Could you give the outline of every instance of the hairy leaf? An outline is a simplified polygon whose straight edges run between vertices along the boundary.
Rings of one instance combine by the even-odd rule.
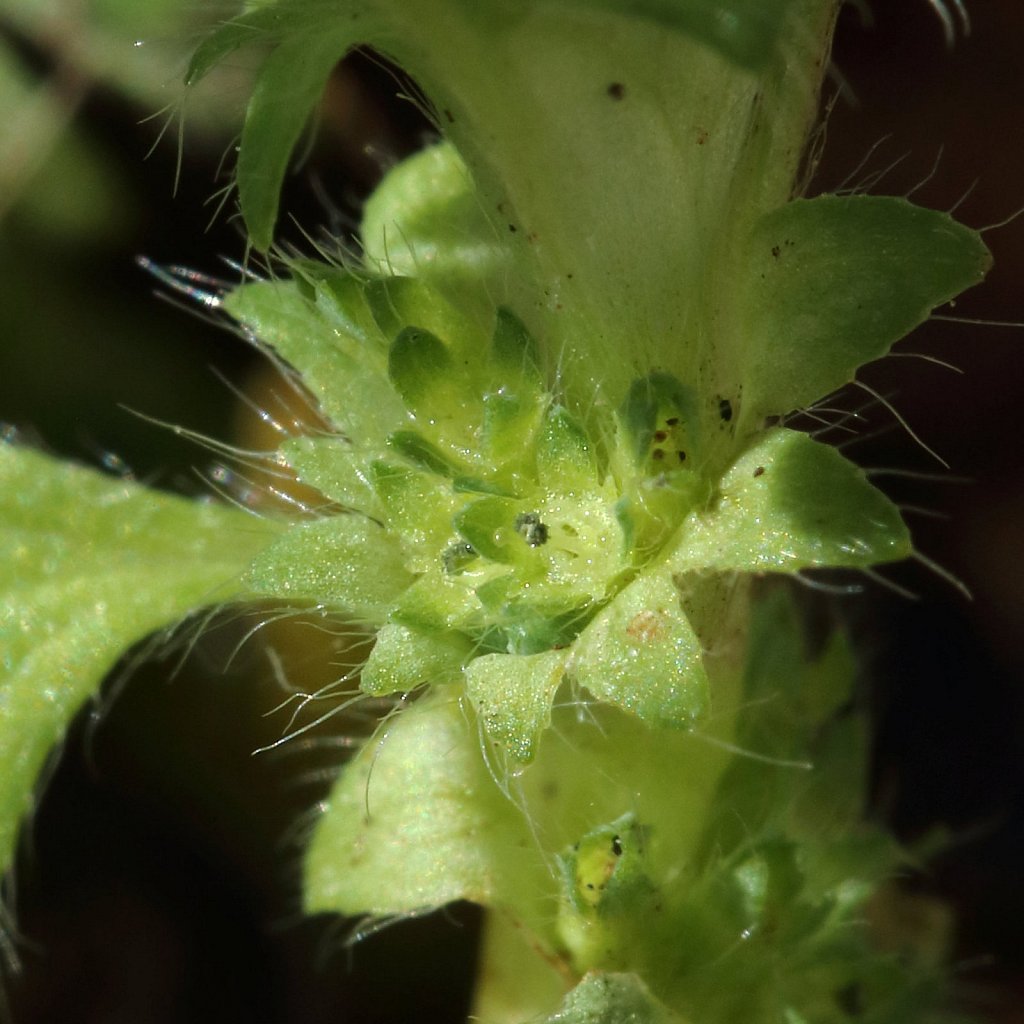
[[[305,898],[307,912],[333,911],[393,915],[435,908],[458,898],[488,904],[500,899],[514,877],[520,884],[528,873],[544,872],[543,866],[527,855],[530,848],[526,823],[495,784],[482,757],[475,726],[451,691],[435,690],[387,722],[343,772],[329,798],[305,858]],[[536,877],[525,884],[538,885]]]
[[[752,233],[738,306],[745,349],[745,416],[761,417],[806,406],[851,380],[858,367],[885,354],[892,344],[929,317],[932,309],[981,281],[992,260],[978,233],[955,222],[948,214],[924,209],[897,197],[829,196],[792,202],[761,219]]]
[[[414,579],[403,567],[401,556],[382,528],[362,515],[353,513],[333,516],[293,527],[271,546],[259,554],[245,575],[245,584],[256,594],[290,601],[313,602],[347,612],[359,619],[376,624],[383,622],[395,599]]]
[[[704,569],[757,572],[794,572],[807,567],[864,567],[907,557],[911,550],[910,536],[897,508],[865,478],[865,474],[834,449],[793,430],[771,429],[725,473],[710,510],[693,512],[680,529],[678,545],[666,560],[668,569],[677,572]]]
[[[240,596],[242,569],[278,532],[274,524],[225,506],[188,501],[55,460],[32,450],[5,445],[0,446],[0,644],[4,659],[0,671],[0,872],[9,866],[19,822],[32,805],[32,787],[48,755],[74,715],[128,648],[161,627],[176,623],[193,610]]]

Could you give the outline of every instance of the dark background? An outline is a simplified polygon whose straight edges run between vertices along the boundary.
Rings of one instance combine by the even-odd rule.
[[[281,651],[288,677],[309,689],[330,681],[346,644],[301,624],[245,645],[225,673],[229,653],[256,620],[224,621],[190,658],[169,655],[110,683],[99,707],[74,727],[26,836],[17,879],[20,970],[7,980],[11,1019],[32,1022],[333,1021],[462,1020],[466,1011],[476,932],[475,914],[465,908],[394,928],[346,951],[349,922],[299,918],[297,873],[302,817],[325,791],[345,738],[365,724],[338,720],[314,734],[319,742],[254,757],[250,753],[279,736],[284,716],[263,715],[282,699],[265,646]],[[272,386],[253,353],[234,336],[159,298],[135,255],[230,277],[219,257],[240,258],[244,246],[229,207],[210,223],[232,129],[211,111],[244,96],[243,78],[219,81],[217,102],[194,110],[176,195],[174,130],[155,143],[161,121],[138,122],[174,95],[188,34],[202,27],[158,21],[152,39],[169,57],[151,82],[127,84],[75,35],[88,4],[57,5],[49,16],[29,17],[17,3],[0,4],[0,39],[29,80],[53,86],[60,130],[0,155],[0,419],[53,450],[95,464],[103,460],[155,485],[195,494],[214,457],[122,407],[223,439],[258,439],[258,426],[221,377],[273,406]],[[1024,1021],[1024,757],[1024,430],[1024,329],[931,322],[897,348],[953,363],[962,375],[923,359],[892,358],[861,373],[952,467],[946,472],[917,446],[884,409],[871,409],[847,452],[865,466],[902,468],[947,479],[878,478],[908,510],[920,551],[969,586],[973,601],[917,563],[884,571],[912,600],[870,580],[863,596],[833,599],[865,651],[876,737],[872,812],[910,842],[944,825],[956,841],[912,887],[950,900],[958,912],[955,963],[970,998],[994,1021]],[[840,17],[827,144],[812,192],[877,180],[871,190],[913,196],[976,227],[1002,222],[1024,205],[1024,6],[1017,0],[981,0],[972,6],[973,31],[950,51],[926,0],[878,0],[870,26],[851,8]],[[347,228],[382,169],[429,137],[429,130],[380,64],[357,55],[340,69],[327,96],[318,144],[288,188],[286,207],[306,228]],[[1024,218],[985,235],[997,261],[986,285],[958,300],[955,316],[1002,321],[1024,319]],[[106,32],[121,47],[133,37],[107,10]],[[851,409],[870,398],[853,390],[842,401]]]

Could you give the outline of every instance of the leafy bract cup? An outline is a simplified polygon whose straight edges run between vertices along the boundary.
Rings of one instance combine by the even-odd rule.
[[[408,265],[381,274],[370,256],[362,266],[293,265],[291,279],[244,284],[224,304],[243,326],[299,370],[337,432],[288,441],[280,454],[304,481],[345,511],[294,527],[255,561],[245,580],[254,592],[335,607],[380,630],[360,685],[370,694],[406,692],[425,684],[463,683],[490,736],[517,766],[531,761],[563,681],[656,724],[688,728],[707,711],[711,699],[702,651],[715,640],[687,609],[701,606],[701,585],[724,574],[786,572],[825,566],[862,567],[906,557],[911,541],[895,507],[835,450],[768,420],[842,384],[853,371],[984,270],[988,255],[973,232],[897,199],[859,197],[800,200],[766,216],[750,234],[747,275],[736,282],[735,329],[758,338],[752,350],[774,354],[753,363],[730,397],[700,392],[700,381],[675,374],[670,347],[660,365],[632,377],[615,407],[601,401],[610,380],[636,367],[611,365],[589,404],[563,385],[562,362],[508,305],[496,303],[449,258],[450,276],[438,270],[441,216],[432,206],[469,208],[469,175],[444,144],[395,169],[370,203],[370,225],[411,208],[413,226],[429,225],[423,238],[407,235]],[[889,259],[889,272],[923,243],[935,257],[929,278],[894,295],[874,269]],[[416,271],[419,251],[432,254],[421,277],[392,271]],[[480,221],[479,251],[487,251],[488,226]],[[718,357],[713,342],[705,341],[705,360]],[[849,283],[830,291],[825,278]]]

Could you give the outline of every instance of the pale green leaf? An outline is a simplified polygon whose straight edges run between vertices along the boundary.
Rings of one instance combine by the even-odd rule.
[[[239,150],[237,177],[240,204],[253,245],[260,251],[267,251],[272,244],[281,187],[294,149],[320,98],[330,73],[349,47],[359,40],[359,33],[349,20],[325,19],[320,30],[286,35],[261,66],[247,111]]]
[[[131,645],[196,609],[236,598],[242,593],[241,570],[276,536],[276,525],[229,507],[189,501],[55,460],[31,450],[3,444],[0,453],[0,652],[0,872],[9,866],[19,822],[31,806],[33,784],[47,756],[82,703],[98,688],[104,676]]]
[[[493,295],[499,293],[501,278],[507,273],[509,261],[507,246],[483,211],[466,168],[451,144],[443,143],[428,148],[402,162],[388,173],[365,204],[360,234],[367,262],[374,270],[426,279],[449,291],[454,284],[472,294],[486,290]]]
[[[591,972],[567,995],[559,1010],[545,1020],[542,1024],[684,1024],[684,1019],[671,1011],[655,998],[637,974],[621,973]]]
[[[395,623],[388,623],[378,631],[375,645],[361,673],[360,686],[364,692],[376,695],[384,695],[399,692],[410,692],[425,684],[441,684],[461,679],[463,666],[473,655],[473,646],[469,639],[453,631],[430,633],[412,629]]]
[[[525,821],[494,782],[483,759],[475,724],[452,693],[436,689],[388,722],[344,770],[327,801],[305,858],[305,903],[307,912],[334,911],[388,915],[432,909],[458,898],[491,904],[527,871],[545,873],[538,856],[534,859]],[[539,887],[537,877],[527,884]]]
[[[551,650],[529,655],[490,654],[474,659],[465,670],[467,692],[474,705],[490,739],[514,762],[525,764],[534,759],[541,734],[550,725],[552,701],[564,675],[568,651]]]
[[[381,339],[368,338],[355,324],[348,333],[338,322],[334,293],[326,308],[309,295],[305,283],[293,279],[247,283],[224,298],[224,309],[264,345],[269,345],[301,374],[303,383],[311,391],[328,419],[362,446],[382,447],[387,434],[404,422],[404,409],[386,378],[386,350]]]
[[[850,381],[858,367],[885,354],[893,343],[928,318],[934,308],[981,281],[992,260],[979,234],[959,224],[947,214],[920,208],[901,198],[827,195],[810,200],[796,200],[765,216],[752,232],[737,307],[744,348],[744,416],[748,421],[808,405]]]
[[[293,526],[278,540],[255,559],[245,576],[245,584],[254,594],[288,601],[309,602],[336,609],[368,623],[382,623],[397,597],[414,579],[403,567],[400,551],[382,527],[362,515],[353,513],[338,515]]]
[[[619,706],[651,724],[690,727],[708,710],[709,688],[702,660],[701,644],[680,604],[680,595],[668,572],[641,576],[624,589],[585,629],[574,647],[572,667],[573,677],[596,697]]]
[[[743,454],[725,474],[710,509],[691,513],[680,529],[677,547],[666,557],[666,566],[674,573],[706,569],[757,572],[793,572],[812,567],[862,567],[906,558],[912,549],[909,534],[897,508],[868,481],[864,473],[833,448],[814,441],[803,433],[774,428]]]
[[[280,452],[301,482],[318,490],[326,497],[344,506],[376,517],[379,503],[371,485],[367,469],[362,465],[350,442],[345,437],[293,437],[281,445]]]

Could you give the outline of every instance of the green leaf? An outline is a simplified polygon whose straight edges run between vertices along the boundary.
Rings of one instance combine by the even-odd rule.
[[[294,525],[278,540],[256,558],[245,576],[245,583],[255,594],[291,601],[313,602],[343,611],[369,623],[382,623],[397,597],[414,579],[403,566],[401,553],[387,533],[378,525],[361,515],[353,513],[333,516],[305,524]]]
[[[541,733],[550,725],[552,701],[563,678],[568,651],[553,651],[529,655],[490,654],[474,659],[465,670],[467,693],[474,704],[490,739],[514,762],[525,765],[534,758]]]
[[[410,462],[419,469],[425,470],[437,477],[447,479],[458,478],[461,467],[449,459],[447,455],[415,431],[409,430],[400,430],[389,435],[387,442],[389,449]]]
[[[536,341],[521,320],[509,308],[501,307],[496,312],[494,333],[492,339],[490,363],[497,386],[510,388],[516,394],[525,394],[538,392],[542,383],[539,369],[541,356]]]
[[[456,150],[446,142],[422,150],[390,170],[369,198],[364,208],[360,233],[368,266],[376,271],[428,280],[447,291],[454,282],[472,292],[496,291],[508,268],[509,254],[495,227],[486,219],[467,170]]]
[[[601,7],[625,15],[649,20],[664,27],[686,33],[716,50],[734,64],[752,69],[761,68],[774,59],[780,37],[785,27],[792,0],[591,0],[586,6]],[[579,0],[561,0],[565,3],[582,5]]]
[[[9,866],[18,824],[32,804],[32,788],[48,754],[80,706],[129,647],[157,629],[175,623],[195,609],[238,597],[242,569],[278,533],[276,525],[225,506],[187,501],[6,444],[0,451],[0,640],[0,873]]]
[[[222,24],[202,41],[191,58],[185,76],[186,87],[195,85],[227,57],[237,50],[254,42],[267,42],[278,39],[283,32],[294,27],[294,13],[303,6],[308,6],[307,0],[280,0],[276,3],[268,3],[247,12]]]
[[[280,446],[280,453],[295,472],[300,482],[316,489],[326,497],[348,508],[373,516],[379,513],[379,502],[372,488],[367,469],[362,465],[350,442],[346,438],[330,437],[301,437],[288,439]]]
[[[655,725],[689,727],[706,712],[709,704],[708,681],[703,667],[701,644],[680,605],[680,594],[667,572],[642,576],[625,588],[586,628],[575,645],[571,669],[574,679],[598,698],[610,702]]]
[[[655,998],[637,975],[630,973],[591,972],[567,995],[559,1010],[545,1020],[542,1024],[684,1024],[684,1020],[672,1012]]]
[[[360,688],[366,693],[378,695],[412,691],[424,684],[442,684],[460,679],[464,664],[472,657],[473,647],[468,638],[453,632],[427,633],[389,622],[379,630],[374,647],[361,674]]]
[[[267,251],[272,244],[281,188],[292,153],[319,100],[331,71],[348,49],[360,40],[361,24],[358,30],[349,20],[325,19],[317,32],[288,33],[267,58],[260,69],[248,107],[240,144],[237,171],[240,206],[253,244],[259,251]]]
[[[471,369],[478,368],[486,354],[494,313],[493,305],[488,305],[482,310],[464,302],[460,295],[454,303],[432,282],[417,278],[390,276],[366,282],[362,292],[366,307],[389,347],[407,329],[416,329],[434,336],[446,349],[461,377],[467,379],[473,375]]]
[[[327,418],[362,447],[383,447],[385,437],[403,422],[405,415],[401,402],[386,378],[386,357],[383,343],[377,352],[362,334],[348,334],[337,325],[336,309],[323,309],[309,294],[305,283],[296,279],[247,283],[225,297],[223,308],[262,343],[268,345],[300,372],[304,384],[313,394]]]
[[[652,454],[656,439],[660,444],[670,434],[673,440],[673,451],[682,450],[692,462],[697,441],[695,434],[698,422],[698,410],[695,393],[669,374],[657,371],[634,381],[619,411],[620,436],[634,462],[639,466],[645,465]],[[679,458],[677,454],[672,461],[677,464]]]
[[[563,406],[557,405],[550,408],[545,418],[540,434],[536,457],[538,481],[542,487],[554,491],[592,491],[598,487],[598,467],[594,447],[583,429]]]
[[[338,911],[345,913],[399,914],[437,907],[459,898],[486,904],[495,902],[505,892],[540,890],[547,873],[530,842],[525,821],[494,782],[481,755],[475,724],[469,721],[456,696],[441,690],[431,692],[389,721],[344,770],[330,796],[305,857],[305,905],[307,912]]]
[[[435,417],[458,409],[462,403],[464,389],[456,387],[456,367],[446,344],[429,331],[416,327],[405,327],[395,338],[389,351],[388,370],[391,381],[413,415],[431,420]]]
[[[793,430],[773,429],[764,434],[723,476],[717,497],[709,510],[693,512],[681,527],[677,547],[666,559],[666,567],[675,573],[706,569],[755,572],[795,572],[808,567],[863,567],[904,558],[912,552],[909,534],[897,508],[867,480],[865,474],[834,449]]]
[[[761,416],[807,406],[853,379],[856,368],[885,354],[893,343],[928,318],[932,310],[983,279],[992,259],[978,232],[962,226],[946,214],[917,207],[902,198],[828,195],[809,200],[796,200],[765,216],[755,227],[747,245],[748,254],[737,306],[745,355],[744,387],[745,417],[753,426]]]
[[[487,558],[502,563],[512,563],[523,560],[528,550],[527,544],[515,526],[517,514],[521,509],[521,502],[499,497],[486,497],[471,502],[462,508],[453,520],[453,524],[460,534],[474,549]]]
[[[402,594],[391,615],[392,621],[425,633],[434,633],[447,630],[460,630],[474,622],[479,610],[479,604],[473,592],[462,583],[454,581],[441,567],[426,572]]]
[[[385,522],[390,530],[402,536],[409,550],[407,554],[416,560],[411,570],[421,572],[431,568],[442,568],[436,564],[438,552],[456,540],[452,519],[460,505],[459,500],[438,476],[413,467],[377,459],[370,466],[370,477],[374,489],[385,509]]]

